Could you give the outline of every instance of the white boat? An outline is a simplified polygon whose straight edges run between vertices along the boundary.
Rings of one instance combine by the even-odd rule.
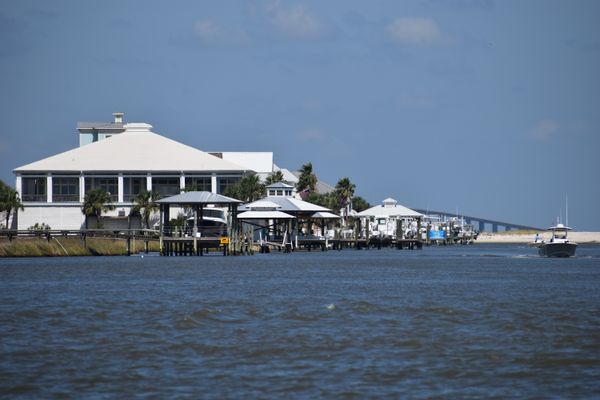
[[[201,219],[199,214],[198,217],[197,226],[198,232],[202,232],[202,236],[221,236],[227,233],[227,221],[225,211],[219,208],[203,208]],[[194,217],[188,217],[186,220],[186,230],[190,232],[192,231],[194,224]]]
[[[547,243],[546,241],[535,242],[534,245],[538,247],[539,256],[550,257],[571,257],[575,255],[577,243],[569,241],[568,236],[568,231],[572,229],[560,223],[547,229],[553,233],[550,239]]]

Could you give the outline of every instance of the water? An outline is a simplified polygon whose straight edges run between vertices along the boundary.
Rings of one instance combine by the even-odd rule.
[[[418,251],[377,250],[258,255],[243,257],[164,258],[154,257],[0,259],[0,396],[14,398],[352,398],[588,398],[600,396],[600,246],[581,246],[575,259],[542,259],[524,245],[483,245],[428,248]]]

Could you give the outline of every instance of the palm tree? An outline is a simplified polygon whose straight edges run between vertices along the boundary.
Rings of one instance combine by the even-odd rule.
[[[303,165],[300,170],[300,175],[298,181],[296,185],[297,192],[300,193],[306,190],[311,191],[311,192],[315,190],[317,179],[316,175],[313,172],[313,168],[312,163],[308,163]]]
[[[0,211],[6,212],[6,228],[9,229],[9,220],[11,212],[19,210],[24,210],[24,208],[20,198],[18,192],[14,189],[0,181]]]
[[[354,192],[357,186],[351,182],[348,177],[340,179],[337,183],[335,187],[335,191],[339,202],[339,206],[344,207],[351,204],[352,198],[354,196]]]
[[[252,174],[248,174],[235,184],[227,189],[224,195],[246,202],[252,202],[265,196],[265,185],[262,184],[258,175]]]
[[[265,181],[265,185],[269,185],[280,182],[287,183],[284,179],[284,177],[283,173],[279,170],[274,172],[267,177]]]
[[[149,229],[149,221],[151,214],[159,210],[159,205],[154,202],[157,196],[155,192],[143,191],[137,195],[134,199],[134,206],[131,211],[132,214],[139,214],[146,228]]]
[[[116,209],[112,203],[111,195],[105,190],[101,188],[96,188],[88,191],[85,195],[82,207],[82,211],[86,218],[86,229],[88,229],[88,217],[96,215],[97,225],[99,225],[101,213]]]

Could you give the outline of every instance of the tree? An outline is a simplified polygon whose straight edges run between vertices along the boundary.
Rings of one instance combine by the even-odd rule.
[[[310,192],[305,199],[307,202],[321,206],[329,209],[335,212],[338,212],[334,209],[337,207],[335,199],[332,195],[332,193],[322,194],[315,192]]]
[[[346,177],[340,179],[337,183],[335,187],[335,194],[338,204],[339,208],[349,207],[352,203],[352,199],[356,188],[355,184],[351,183],[350,179]]]
[[[279,170],[274,172],[268,176],[267,177],[265,181],[265,185],[269,185],[280,182],[287,183],[284,179],[284,177],[283,173]]]
[[[86,218],[86,229],[88,229],[88,217],[92,216],[96,216],[97,221],[97,225],[99,225],[100,217],[103,212],[107,212],[115,209],[115,205],[111,204],[112,200],[111,195],[105,190],[101,188],[96,188],[88,191],[85,195],[82,207],[82,211]]]
[[[352,207],[356,212],[360,212],[365,210],[371,207],[371,205],[363,198],[359,196],[356,196],[352,198]]]
[[[152,213],[159,211],[159,205],[154,202],[157,197],[157,193],[146,191],[142,191],[133,199],[134,205],[131,211],[131,214],[138,214],[140,215],[146,229],[149,229],[149,221]]]
[[[303,165],[300,170],[300,175],[298,181],[296,185],[297,192],[300,193],[306,190],[310,192],[314,191],[318,180],[316,176],[313,172],[313,168],[312,163],[308,163]]]
[[[252,202],[264,197],[266,192],[265,186],[260,181],[258,175],[252,174],[246,175],[234,185],[228,188],[224,194],[229,197],[240,200],[244,202]]]
[[[6,214],[6,228],[9,229],[9,219],[12,211],[24,210],[24,208],[18,193],[15,189],[5,184],[4,182],[0,181],[0,211],[4,211]]]

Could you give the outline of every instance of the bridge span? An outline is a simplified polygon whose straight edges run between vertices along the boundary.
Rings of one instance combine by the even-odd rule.
[[[467,224],[471,224],[478,227],[479,232],[486,231],[486,227],[491,227],[492,232],[498,232],[499,227],[503,227],[505,231],[516,230],[544,230],[537,227],[517,224],[478,217],[463,215],[459,215],[458,218],[463,218]],[[427,215],[434,215],[446,217],[446,218],[457,217],[457,213],[450,213],[442,211],[427,210],[415,208],[412,209],[418,212]]]

